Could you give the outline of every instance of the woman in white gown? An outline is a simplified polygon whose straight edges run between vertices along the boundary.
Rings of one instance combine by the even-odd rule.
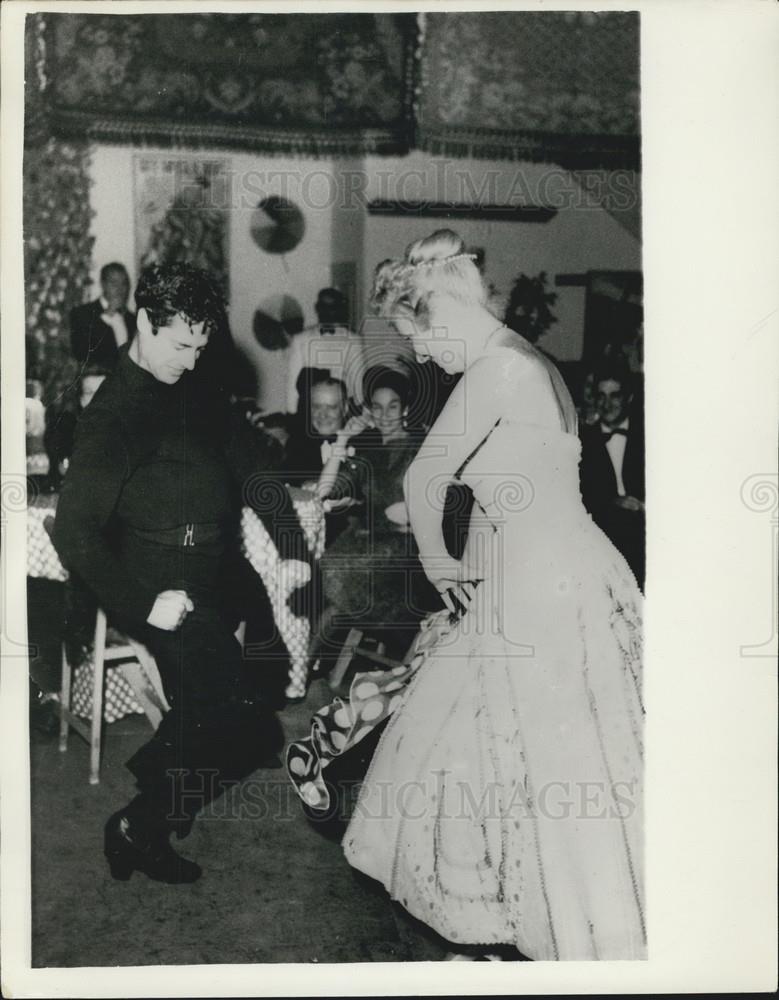
[[[489,313],[479,272],[456,234],[444,229],[410,246],[404,260],[384,270],[375,298],[382,312],[412,337],[417,354],[463,376],[408,472],[405,495],[424,570],[448,602],[457,601],[467,610],[410,679],[377,747],[344,839],[345,856],[353,866],[383,883],[393,898],[456,946],[510,944],[531,960],[644,959],[646,943],[643,877],[641,642],[641,595],[627,564],[582,508],[578,485],[579,446],[574,405],[554,365]],[[467,547],[461,563],[450,558],[442,538],[441,513],[446,484],[458,477],[470,486],[476,498]]]

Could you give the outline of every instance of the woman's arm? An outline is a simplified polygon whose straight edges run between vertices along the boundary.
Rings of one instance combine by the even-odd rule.
[[[505,411],[509,387],[515,380],[506,378],[505,366],[516,362],[505,356],[482,357],[470,367],[454,390],[428,435],[422,448],[408,469],[404,482],[404,489],[411,524],[425,572],[438,589],[444,589],[459,578],[460,563],[449,556],[444,539],[442,525],[446,488],[455,478],[455,474],[489,434]]]
[[[341,463],[346,456],[348,444],[351,438],[361,433],[373,424],[367,414],[361,414],[350,419],[342,430],[338,432],[330,456],[324,465],[318,481],[316,491],[319,498],[323,500],[330,496],[338,480]]]

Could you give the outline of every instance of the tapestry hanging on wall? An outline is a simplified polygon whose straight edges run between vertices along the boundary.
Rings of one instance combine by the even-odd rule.
[[[431,13],[424,15],[420,96],[416,107],[417,145],[436,154],[555,162],[569,167],[619,167],[636,170],[639,165],[639,15],[634,12],[525,12]]]
[[[111,141],[219,145],[226,147],[315,155],[372,152],[402,152],[410,137],[416,19],[413,14],[215,14],[123,15],[46,13],[47,100],[52,128],[58,133]]]

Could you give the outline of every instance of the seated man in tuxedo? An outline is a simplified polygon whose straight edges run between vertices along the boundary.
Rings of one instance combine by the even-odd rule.
[[[70,315],[70,331],[72,354],[80,364],[112,371],[117,359],[119,348],[133,339],[136,328],[136,318],[134,313],[127,309],[130,284],[127,272],[122,264],[113,262],[102,267],[100,274],[101,296],[92,302],[74,308]]]
[[[303,403],[303,411],[288,442],[282,477],[287,484],[315,492],[321,472],[331,454],[338,433],[346,424],[349,414],[347,387],[342,380],[332,377],[326,370],[306,368],[298,382]],[[360,490],[358,481],[345,470],[338,477],[337,488],[326,502],[326,545],[330,545],[346,526],[348,519],[344,516],[357,502]]]
[[[643,408],[636,404],[632,387],[633,377],[627,368],[616,362],[608,362],[596,371],[594,380],[596,405],[599,419],[593,424],[581,426],[582,453],[580,476],[583,502],[595,521],[624,555],[642,589],[644,585],[645,559],[645,466]]]
[[[358,404],[362,402],[362,383],[366,368],[363,338],[348,327],[348,303],[346,297],[336,288],[326,288],[319,291],[315,306],[317,323],[294,336],[290,345],[287,379],[287,410],[291,415],[299,412],[301,402],[299,378],[304,369],[326,370],[333,378],[344,382],[348,399]]]

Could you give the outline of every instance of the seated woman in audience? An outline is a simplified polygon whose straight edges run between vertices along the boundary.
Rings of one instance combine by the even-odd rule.
[[[44,443],[50,461],[49,472],[50,486],[57,490],[68,466],[73,452],[77,423],[80,416],[92,400],[108,373],[107,369],[96,366],[89,366],[83,370],[76,384],[77,398],[69,400],[60,408],[51,407],[47,410]]]
[[[404,654],[421,617],[440,603],[422,571],[409,525],[403,493],[403,478],[424,436],[408,428],[409,383],[400,372],[377,366],[365,374],[365,397],[369,405],[364,416],[351,419],[337,434],[331,456],[325,465],[317,487],[322,498],[349,498],[363,502],[347,513],[348,526],[326,550],[321,563],[323,593],[328,609],[324,622],[327,627],[335,614],[346,624],[379,634],[394,655]]]

